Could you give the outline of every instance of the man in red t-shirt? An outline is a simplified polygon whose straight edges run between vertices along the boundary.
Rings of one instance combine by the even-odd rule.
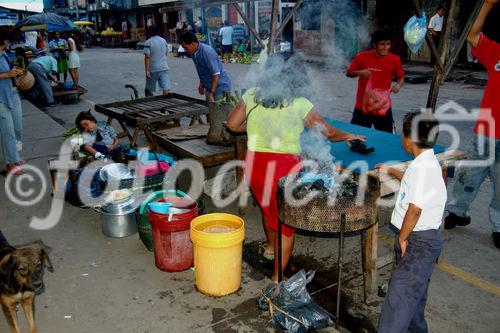
[[[389,32],[385,30],[377,30],[372,35],[372,43],[373,49],[361,52],[356,56],[350,65],[347,70],[346,75],[351,78],[358,77],[358,84],[356,102],[351,123],[369,128],[373,126],[378,130],[393,133],[394,129],[392,110],[390,106],[390,93],[398,93],[404,82],[404,71],[399,57],[389,52],[391,45],[391,37]],[[381,92],[386,92],[388,101],[382,104],[388,104],[389,107],[386,113],[381,116],[379,112],[373,113],[364,106],[365,92],[370,82],[371,87]],[[391,87],[393,76],[398,79],[397,83]]]
[[[487,38],[481,31],[487,15],[500,0],[486,0],[468,36],[468,41],[472,47],[472,53],[485,68],[488,72],[488,80],[481,105],[481,110],[474,130],[475,136],[467,152],[469,159],[479,159],[484,158],[483,153],[491,150],[495,150],[495,160],[490,166],[469,168],[462,168],[458,170],[455,184],[453,188],[453,199],[448,206],[449,215],[445,219],[445,228],[450,229],[456,226],[464,226],[469,224],[471,220],[467,214],[470,204],[475,198],[481,185],[489,173],[493,183],[493,197],[489,209],[489,216],[493,229],[492,237],[496,247],[500,249],[500,99],[498,95],[500,91],[500,44]],[[495,147],[491,147],[494,143]]]

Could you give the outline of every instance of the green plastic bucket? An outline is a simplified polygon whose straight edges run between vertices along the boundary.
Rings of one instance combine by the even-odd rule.
[[[139,237],[147,249],[152,252],[154,248],[153,243],[152,228],[147,216],[149,211],[148,207],[148,203],[167,197],[177,196],[178,197],[187,197],[187,194],[179,190],[159,190],[161,191],[156,191],[148,195],[143,201],[139,209],[136,213],[136,220]]]

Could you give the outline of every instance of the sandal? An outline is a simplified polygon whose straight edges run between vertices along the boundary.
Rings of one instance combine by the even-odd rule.
[[[15,164],[7,164],[6,168],[6,172],[9,174],[16,175],[21,175],[25,173],[25,171],[19,166]]]
[[[259,254],[263,256],[266,259],[271,261],[274,260],[274,249],[270,248],[268,248],[267,243],[268,242],[261,242],[263,243],[259,244]]]

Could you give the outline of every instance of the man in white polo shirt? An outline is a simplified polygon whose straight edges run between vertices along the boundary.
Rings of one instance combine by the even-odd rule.
[[[438,6],[436,10],[436,14],[430,19],[428,27],[430,33],[436,47],[439,51],[439,45],[443,26],[444,16],[446,12],[443,6]],[[436,61],[431,53],[432,62],[434,63]]]
[[[427,324],[424,315],[428,288],[431,275],[442,248],[443,243],[440,230],[447,196],[446,187],[439,162],[434,154],[433,147],[437,138],[438,123],[430,114],[410,113],[404,117],[402,141],[404,150],[412,155],[414,159],[404,174],[399,170],[383,165],[379,166],[381,172],[386,172],[401,180],[401,186],[391,220],[392,226],[397,229],[398,236],[395,245],[395,252],[397,265],[390,280],[389,289],[384,302],[378,328],[378,333],[407,332],[428,332]]]

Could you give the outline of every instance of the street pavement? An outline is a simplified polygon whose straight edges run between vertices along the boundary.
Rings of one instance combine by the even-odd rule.
[[[55,106],[42,111],[23,100],[23,119],[25,134],[23,155],[28,163],[44,171],[41,179],[24,180],[20,186],[24,190],[34,188],[43,196],[38,203],[25,207],[15,205],[5,191],[0,191],[0,228],[12,244],[20,244],[40,238],[52,248],[51,256],[56,272],[45,274],[46,292],[37,298],[36,314],[40,332],[258,332],[272,331],[268,313],[261,313],[255,306],[256,298],[269,281],[244,262],[242,289],[235,294],[222,298],[207,297],[196,291],[193,284],[194,272],[164,273],[155,268],[153,254],[145,250],[136,235],[118,240],[102,236],[99,215],[90,209],[80,209],[65,203],[62,217],[56,226],[48,230],[34,230],[28,226],[33,216],[41,218],[48,215],[52,201],[49,187],[43,191],[43,183],[50,184],[46,160],[58,156],[63,132],[74,125],[77,112],[94,108],[93,104],[129,99],[132,91],[124,88],[124,84],[134,84],[142,93],[144,86],[143,57],[139,51],[95,48],[85,50],[81,55],[80,83],[89,89],[79,104]],[[493,247],[487,209],[492,193],[491,183],[486,181],[471,209],[472,225],[444,232],[445,243],[439,266],[432,276],[426,313],[431,332],[498,332],[500,300],[500,251]],[[346,78],[343,74],[324,69],[312,64],[309,69],[316,93],[312,101],[324,116],[349,121],[356,90],[356,80]],[[294,254],[317,259],[328,267],[336,261],[337,239],[298,236]],[[196,97],[198,81],[192,60],[169,57],[172,91]],[[396,126],[400,132],[402,118],[406,112],[419,110],[425,104],[429,84],[405,85],[399,94],[393,97]],[[457,83],[446,83],[441,88],[439,106],[453,100],[468,109],[478,107],[484,88]],[[367,305],[361,304],[362,280],[358,278],[347,284],[344,291],[351,302],[348,306],[349,313],[362,313],[375,323],[383,299],[375,296]],[[226,68],[237,90],[251,87],[253,66],[228,64]],[[258,211],[251,205],[244,214],[247,243],[263,239]],[[360,273],[360,238],[354,235],[346,239],[346,259],[351,273]],[[379,255],[391,251],[392,233],[385,225],[380,230]],[[460,123],[461,148],[471,136],[472,124]],[[221,211],[239,214],[236,206],[219,209],[207,202],[207,212]],[[390,273],[388,267],[379,271],[379,285],[386,281]],[[5,184],[7,178],[1,177],[0,185],[11,190],[15,184]],[[0,321],[0,332],[8,331],[5,321]],[[443,135],[440,142],[445,143],[450,139]],[[381,224],[387,225],[387,218],[382,218]],[[26,323],[19,312],[23,328]]]

